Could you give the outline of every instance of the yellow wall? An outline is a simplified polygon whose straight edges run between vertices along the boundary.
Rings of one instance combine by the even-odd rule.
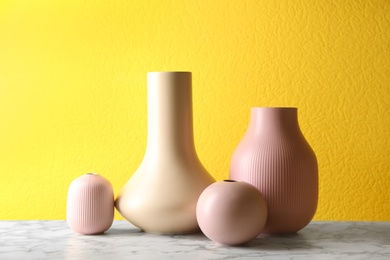
[[[199,156],[206,167],[218,180],[227,178],[231,154],[247,128],[250,106],[298,106],[301,129],[318,156],[320,176],[320,200],[315,220],[390,220],[390,2],[386,0],[315,1],[309,0],[274,1],[245,0],[241,1],[217,0],[131,1],[53,0],[20,1],[0,0],[0,219],[64,219],[68,184],[75,178],[87,172],[97,172],[109,179],[117,192],[136,169],[143,157],[146,143],[146,75],[148,71],[171,70],[188,70],[193,72],[193,87],[195,140]]]

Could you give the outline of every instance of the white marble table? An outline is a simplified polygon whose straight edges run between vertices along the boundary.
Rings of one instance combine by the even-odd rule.
[[[297,234],[281,236],[269,236],[261,235],[243,247],[232,247],[222,246],[214,243],[201,234],[168,236],[144,233],[124,221],[115,221],[112,227],[104,235],[86,236],[75,234],[69,229],[65,221],[0,221],[0,259],[140,259],[256,259],[260,257],[268,259],[390,259],[390,222],[380,222],[374,223],[366,222],[313,222]]]

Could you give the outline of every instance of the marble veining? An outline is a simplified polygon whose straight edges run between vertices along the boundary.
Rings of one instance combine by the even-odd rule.
[[[115,221],[110,229],[102,235],[96,235],[86,236],[73,233],[68,227],[66,221],[0,221],[0,259],[132,259],[256,259],[260,257],[267,259],[390,259],[390,222],[313,222],[298,233],[293,235],[273,236],[262,235],[244,246],[236,247],[230,247],[218,245],[206,238],[203,234],[181,235],[160,235],[144,233],[125,221]]]

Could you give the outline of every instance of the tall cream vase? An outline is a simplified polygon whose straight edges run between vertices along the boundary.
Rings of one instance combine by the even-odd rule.
[[[115,204],[121,215],[134,225],[147,232],[162,234],[180,234],[193,233],[200,230],[196,219],[196,206],[199,196],[206,187],[215,181],[205,169],[199,160],[195,150],[193,135],[192,104],[192,84],[191,72],[149,72],[148,77],[148,129],[146,153],[140,166],[118,194]]]

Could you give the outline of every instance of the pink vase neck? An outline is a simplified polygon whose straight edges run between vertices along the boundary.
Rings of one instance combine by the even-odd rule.
[[[251,110],[250,121],[248,131],[255,134],[265,133],[264,132],[273,134],[282,133],[288,133],[293,134],[300,133],[297,114],[297,108],[291,107],[252,107]]]

